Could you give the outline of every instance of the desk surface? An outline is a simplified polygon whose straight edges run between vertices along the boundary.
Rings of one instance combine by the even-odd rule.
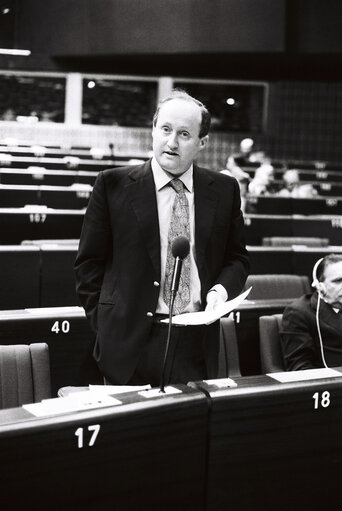
[[[342,374],[336,378],[327,378],[289,383],[279,383],[266,376],[241,379],[235,378],[238,387],[234,389],[220,389],[201,383],[200,387],[210,394],[211,399],[209,467],[207,505],[208,510],[224,509],[225,504],[235,511],[256,510],[303,510],[340,509],[342,502],[341,481],[342,469],[342,439],[341,432],[342,410]]]
[[[0,473],[2,485],[2,509],[32,509],[61,511],[107,509],[130,510],[172,510],[197,511],[203,507],[205,482],[205,466],[208,402],[203,393],[183,386],[180,394],[146,399],[135,392],[118,396],[122,404],[106,408],[67,414],[60,417],[34,418],[22,409],[0,410],[0,444],[1,456]]]
[[[84,510],[102,508],[129,509],[217,510],[230,509],[236,511],[259,510],[304,511],[341,508],[342,440],[341,432],[342,412],[342,368],[338,368],[338,377],[326,377],[299,382],[281,383],[268,376],[235,378],[236,388],[222,388],[215,382],[195,382],[185,386],[175,386],[181,393],[146,399],[136,392],[116,396],[122,404],[105,408],[71,413],[56,417],[36,418],[21,408],[0,411],[0,431],[2,503],[11,502],[14,510],[17,503],[35,503],[37,510],[49,502],[49,509]],[[206,486],[206,499],[203,491]]]

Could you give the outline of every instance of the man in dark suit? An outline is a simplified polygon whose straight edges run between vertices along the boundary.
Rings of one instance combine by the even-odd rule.
[[[284,359],[287,371],[309,369],[327,366],[332,367],[342,366],[342,254],[331,254],[322,259],[313,273],[313,286],[317,290],[312,294],[305,295],[297,299],[284,310],[281,335]]]
[[[156,387],[159,382],[167,334],[167,326],[159,321],[168,315],[168,300],[164,295],[171,226],[174,222],[176,196],[180,197],[178,204],[182,209],[178,216],[178,227],[189,233],[190,253],[184,260],[182,278],[187,281],[188,298],[180,312],[192,312],[216,307],[219,303],[237,296],[243,288],[248,272],[248,258],[243,239],[243,218],[240,209],[240,196],[238,183],[235,179],[195,166],[194,160],[207,143],[211,117],[203,104],[182,91],[174,91],[171,96],[160,102],[153,120],[153,159],[142,165],[105,170],[99,174],[85,215],[75,267],[78,296],[97,335],[94,356],[104,377],[112,384],[150,384]],[[167,380],[176,383],[216,376],[218,348],[218,322],[208,326],[194,327],[173,327]],[[176,192],[173,186],[176,181],[180,187]]]

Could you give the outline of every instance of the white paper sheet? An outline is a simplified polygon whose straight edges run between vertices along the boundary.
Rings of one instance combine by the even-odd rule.
[[[81,392],[76,392],[67,397],[55,398],[41,401],[43,402],[23,405],[23,408],[37,417],[43,417],[63,414],[91,409],[113,406],[123,404],[119,400],[109,396],[90,391],[83,391]]]
[[[230,378],[221,378],[217,379],[207,380],[202,380],[209,385],[214,385],[220,388],[223,388],[230,387],[228,388],[237,387],[237,383],[233,380]]]
[[[274,373],[267,373],[267,377],[268,376],[282,383],[295,382],[302,381],[319,379],[331,377],[342,377],[342,373],[330,368],[321,368],[319,369],[313,369],[294,371]]]
[[[126,385],[93,385],[89,384],[89,390],[94,391],[101,394],[108,395],[119,394],[132,391],[139,391],[151,389],[151,385],[134,386]]]
[[[210,324],[234,310],[235,308],[243,302],[248,295],[252,287],[251,287],[245,291],[235,298],[231,300],[225,302],[219,306],[215,310],[209,311],[203,311],[191,313],[186,313],[173,316],[172,321],[172,325],[183,325],[187,326],[192,325],[199,325]],[[169,319],[168,318],[161,321],[161,322],[168,323]]]

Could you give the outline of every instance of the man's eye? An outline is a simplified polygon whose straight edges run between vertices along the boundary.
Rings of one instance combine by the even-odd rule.
[[[182,132],[181,133],[182,137],[187,138],[189,137],[189,133],[185,131],[184,131]]]
[[[167,126],[163,126],[162,129],[163,132],[168,133],[170,130],[171,129]]]

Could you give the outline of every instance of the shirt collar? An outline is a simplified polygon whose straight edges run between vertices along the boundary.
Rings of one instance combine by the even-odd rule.
[[[154,156],[151,161],[151,165],[155,184],[158,192],[169,183],[173,178],[168,175],[160,166]],[[193,192],[193,165],[192,163],[188,170],[178,177],[183,183],[189,192]]]

